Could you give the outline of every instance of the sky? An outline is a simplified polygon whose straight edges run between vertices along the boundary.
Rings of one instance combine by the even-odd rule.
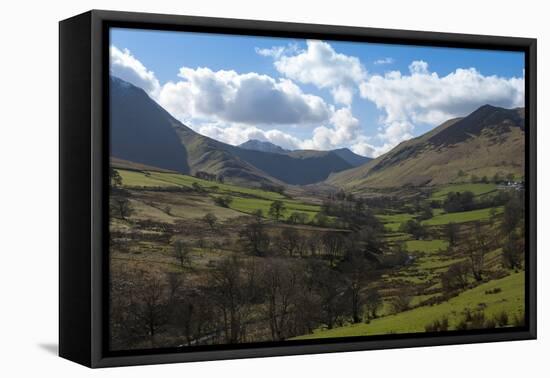
[[[510,108],[524,106],[524,53],[516,52],[346,42],[180,32],[113,28],[110,33],[110,73],[145,90],[149,96],[184,124],[202,134],[235,146],[251,139],[267,140],[286,149],[308,149],[327,150],[346,147],[363,156],[375,157],[388,151],[402,141],[421,135],[449,119],[466,115],[485,104]]]

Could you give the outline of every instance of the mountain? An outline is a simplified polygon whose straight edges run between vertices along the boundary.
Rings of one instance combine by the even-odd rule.
[[[259,186],[266,183],[279,185],[284,183],[300,185],[321,182],[333,173],[354,167],[335,153],[318,151],[297,153],[291,152],[284,154],[252,150],[229,145],[199,134],[177,120],[162,108],[141,89],[115,77],[111,77],[111,157],[164,169],[193,174],[200,170],[223,176],[227,181],[242,185]]]
[[[357,167],[364,164],[365,164],[373,159],[368,157],[367,157],[356,154],[347,148],[340,148],[342,149],[338,149],[332,150],[332,151],[347,162],[354,167]]]
[[[366,163],[372,159],[354,153],[347,148],[342,148],[328,151],[306,150],[287,150],[270,142],[252,139],[237,146],[244,149],[274,153],[285,154],[294,157],[301,157],[299,158],[318,156],[324,156],[332,152],[353,167],[356,167]]]
[[[519,176],[523,175],[525,162],[524,149],[524,137],[525,117],[523,108],[507,109],[484,105],[466,117],[449,120],[422,136],[403,142],[387,153],[359,167],[331,175],[325,183],[353,190],[361,190],[367,188],[386,188],[407,186],[436,185],[470,180],[474,175],[478,177],[492,177],[495,173],[504,174],[512,173]]]
[[[116,158],[189,174],[190,168],[187,162],[187,152],[185,146],[180,143],[174,127],[179,122],[156,103],[142,90],[116,77],[111,77],[110,86],[110,124],[111,156]]]
[[[251,139],[246,142],[239,145],[238,147],[245,149],[265,152],[276,153],[285,154],[283,153],[289,152],[281,147],[274,144],[270,142],[257,140],[255,139]]]

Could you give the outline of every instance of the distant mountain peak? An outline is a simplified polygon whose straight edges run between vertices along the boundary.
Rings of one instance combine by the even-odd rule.
[[[354,167],[356,167],[364,164],[372,160],[372,158],[366,157],[355,153],[348,148],[343,147],[345,148],[341,148],[333,150],[331,151]]]
[[[290,151],[279,146],[267,141],[263,141],[255,139],[251,139],[246,142],[239,145],[238,147],[245,149],[266,152],[283,154]]]

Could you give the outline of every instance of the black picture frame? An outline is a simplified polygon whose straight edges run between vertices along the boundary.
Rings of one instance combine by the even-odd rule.
[[[90,367],[102,367],[304,354],[519,340],[536,339],[536,63],[536,39],[352,27],[228,19],[93,10],[60,22],[59,27],[59,144],[60,168],[59,280],[59,356]],[[521,51],[525,53],[526,119],[526,217],[528,232],[526,239],[526,326],[521,328],[375,336],[204,347],[188,350],[175,348],[129,352],[108,352],[106,335],[108,305],[106,294],[109,280],[107,259],[108,247],[108,160],[109,83],[108,32],[110,27],[189,31],[213,33],[306,38],[496,50]]]

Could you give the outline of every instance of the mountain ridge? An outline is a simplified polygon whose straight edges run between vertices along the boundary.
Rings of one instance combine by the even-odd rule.
[[[373,159],[354,153],[348,148],[342,148],[330,150],[291,150],[285,149],[271,142],[254,139],[251,139],[237,146],[237,147],[249,150],[253,150],[265,152],[284,154],[288,155],[292,157],[303,158],[317,156],[323,156],[332,153],[338,156],[352,166],[356,167]]]
[[[489,105],[485,105],[466,116],[449,120],[421,136],[404,141],[385,154],[359,167],[333,174],[325,182],[340,187],[358,190],[369,188],[397,187],[411,185],[415,186],[445,184],[470,177],[512,173],[516,175],[522,174],[524,167],[524,108],[506,109]]]
[[[111,153],[112,157],[161,168],[191,174],[201,171],[222,176],[230,181],[247,186],[260,186],[267,183],[280,185],[284,183],[292,185],[302,185],[323,182],[331,173],[353,168],[350,164],[336,154],[323,152],[309,156],[296,156],[291,153],[281,154],[245,149],[230,145],[199,134],[173,117],[152,99],[141,89],[118,78],[111,76],[111,125],[112,147]]]

